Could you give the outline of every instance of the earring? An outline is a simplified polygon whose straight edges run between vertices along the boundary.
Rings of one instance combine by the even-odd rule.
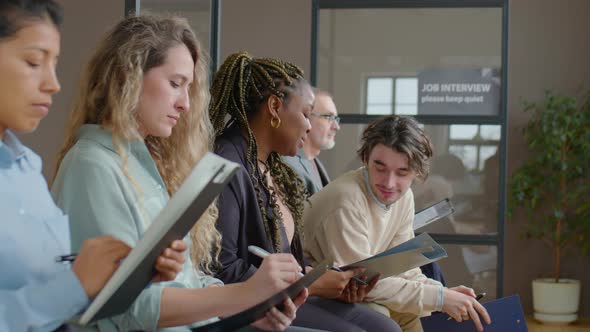
[[[280,127],[281,125],[281,119],[277,116],[273,116],[271,120],[271,126],[276,129]]]

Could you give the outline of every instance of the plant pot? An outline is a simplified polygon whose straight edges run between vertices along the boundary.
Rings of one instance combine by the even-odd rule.
[[[580,280],[568,279],[560,279],[556,284],[555,279],[545,278],[543,279],[537,279],[532,281],[534,318],[542,323],[555,324],[567,324],[576,321],[578,317],[578,310],[580,297],[581,285]]]

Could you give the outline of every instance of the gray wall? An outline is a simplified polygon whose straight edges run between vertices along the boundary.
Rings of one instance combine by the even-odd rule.
[[[205,0],[141,0],[140,12],[160,13],[180,15],[186,18],[190,24],[200,42],[202,47],[207,50],[209,49],[210,29],[210,0]]]
[[[510,32],[508,117],[508,168],[510,173],[523,162],[523,156],[527,155],[519,129],[527,120],[527,115],[522,112],[521,99],[532,100],[541,98],[546,88],[574,94],[582,86],[590,88],[590,21],[586,18],[590,10],[590,0],[515,0],[511,3]],[[272,56],[289,60],[301,66],[309,74],[310,54],[311,0],[223,0],[223,13],[221,50],[222,58],[237,50],[247,50],[256,56]],[[23,136],[24,141],[44,157],[45,174],[49,174],[53,167],[56,152],[63,139],[63,127],[82,67],[102,33],[117,20],[123,17],[123,1],[117,0],[89,1],[63,0],[66,18],[62,36],[62,54],[58,69],[63,91],[55,98],[51,112],[35,133]],[[536,241],[523,241],[519,239],[521,217],[517,215],[517,219],[506,224],[505,294],[520,293],[526,311],[531,312],[530,279],[549,274],[551,269],[549,250]],[[590,256],[581,256],[578,251],[571,251],[563,263],[564,277],[580,278],[584,282],[581,311],[582,316],[590,317],[590,274],[586,272],[590,263]]]
[[[222,0],[221,47],[221,62],[229,55],[235,52],[244,50],[256,57],[275,57],[295,63],[304,70],[306,77],[309,77],[310,57],[311,13],[311,0]]]
[[[508,172],[510,173],[522,164],[527,153],[520,129],[526,122],[529,116],[522,111],[522,100],[540,100],[546,88],[561,92],[573,94],[579,93],[581,87],[590,88],[590,21],[586,18],[590,12],[590,1],[582,0],[519,0],[511,2],[509,65],[508,128]],[[537,241],[524,241],[519,238],[520,226],[523,219],[522,215],[506,223],[505,280],[505,294],[520,293],[526,310],[531,311],[530,280],[540,276],[548,276],[551,272],[551,254],[548,248]],[[588,267],[590,263],[590,256],[582,256],[578,250],[572,250],[565,253],[569,256],[562,262],[563,276],[582,280],[581,316],[590,317],[590,275]]]

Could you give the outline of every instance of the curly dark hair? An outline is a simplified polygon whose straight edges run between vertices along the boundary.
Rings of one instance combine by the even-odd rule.
[[[214,77],[211,92],[210,115],[216,136],[221,135],[225,128],[233,123],[237,123],[239,127],[247,133],[248,148],[246,154],[250,177],[257,195],[258,204],[264,222],[266,234],[272,241],[276,252],[281,252],[281,238],[279,226],[282,221],[282,217],[277,201],[277,193],[287,206],[293,217],[295,224],[295,231],[294,238],[299,241],[291,241],[295,246],[301,242],[303,231],[303,211],[307,193],[303,182],[289,166],[283,162],[278,153],[272,152],[265,163],[266,169],[264,174],[259,174],[257,164],[258,160],[256,139],[247,120],[257,113],[261,105],[272,95],[278,96],[288,103],[290,97],[294,91],[308,84],[303,78],[303,73],[301,69],[293,64],[276,59],[268,58],[252,58],[247,52],[239,52],[229,56],[222,65]],[[261,194],[261,186],[269,196],[274,218],[270,218],[265,208]],[[265,178],[269,171],[277,188],[273,191]]]

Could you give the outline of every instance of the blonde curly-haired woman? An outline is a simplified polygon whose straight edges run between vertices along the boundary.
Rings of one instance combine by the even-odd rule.
[[[80,87],[80,91],[69,122],[65,142],[58,157],[58,168],[51,190],[57,202],[71,217],[72,243],[75,249],[86,238],[102,234],[111,234],[131,245],[137,242],[152,220],[175,192],[196,163],[211,147],[211,130],[207,109],[209,98],[207,76],[207,61],[197,39],[185,20],[177,17],[139,16],[124,19],[111,30],[102,41],[91,59]],[[221,287],[221,281],[209,276],[219,249],[220,236],[215,227],[217,211],[213,203],[190,232],[189,258],[175,281],[152,286],[144,290],[124,314],[100,321],[91,329],[102,331],[123,331],[146,330],[185,331],[196,324],[202,324],[218,316],[227,316],[252,306],[296,280],[299,267],[291,255],[274,255],[265,260],[264,267],[249,282]],[[297,307],[307,298],[304,291],[295,301],[287,300],[282,312],[274,308],[253,325],[265,330],[283,330],[292,322]]]

